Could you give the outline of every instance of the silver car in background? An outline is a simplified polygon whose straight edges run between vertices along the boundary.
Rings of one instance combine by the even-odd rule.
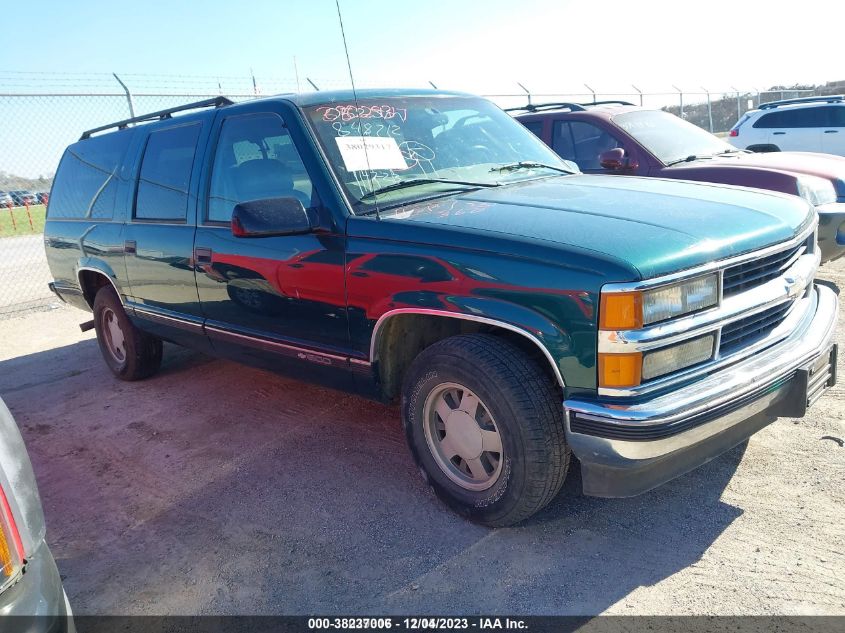
[[[45,541],[45,520],[31,464],[20,433],[5,403],[0,398],[0,631],[75,632],[72,615],[55,561]]]

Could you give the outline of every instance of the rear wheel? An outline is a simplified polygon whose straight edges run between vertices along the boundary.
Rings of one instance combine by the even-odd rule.
[[[162,359],[163,345],[161,340],[136,328],[129,319],[113,287],[108,285],[99,289],[95,297],[93,309],[95,329],[100,350],[107,365],[114,375],[120,379],[129,381],[143,379],[153,374],[159,369]]]
[[[511,525],[527,518],[547,504],[559,491],[566,476],[570,455],[565,439],[561,398],[557,388],[537,364],[511,343],[492,335],[475,334],[450,337],[427,348],[413,361],[404,381],[402,400],[403,425],[412,454],[423,476],[437,495],[454,510],[474,521],[491,526]]]

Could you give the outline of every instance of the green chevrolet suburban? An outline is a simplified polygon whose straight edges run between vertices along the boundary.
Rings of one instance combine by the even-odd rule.
[[[137,380],[156,373],[167,341],[399,404],[411,455],[435,493],[460,514],[488,526],[510,525],[533,515],[560,491],[573,455],[579,459],[585,495],[634,496],[688,471],[741,442],[779,416],[800,417],[836,379],[837,294],[812,282],[819,262],[815,211],[800,197],[682,181],[583,175],[495,105],[476,96],[453,92],[376,90],[287,95],[234,104],[220,97],[86,131],[63,155],[51,193],[44,239],[55,292],[64,301],[95,314],[92,322],[105,362],[118,379]]]

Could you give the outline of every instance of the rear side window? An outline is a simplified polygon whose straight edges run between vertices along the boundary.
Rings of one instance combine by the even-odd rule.
[[[128,130],[85,139],[72,145],[66,150],[55,177],[49,202],[48,217],[53,218],[84,218],[109,219],[113,217],[120,166],[133,132]]]
[[[775,111],[760,117],[753,127],[756,128],[805,128],[822,127],[827,125],[827,112],[830,108],[817,107],[812,108],[801,108]]]
[[[148,139],[141,166],[138,185],[135,210],[135,218],[145,220],[185,221],[187,215],[188,193],[193,163],[201,125],[197,123],[153,132]]]

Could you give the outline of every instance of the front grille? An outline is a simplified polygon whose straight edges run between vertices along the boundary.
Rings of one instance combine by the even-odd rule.
[[[806,250],[806,241],[790,249],[730,267],[725,270],[723,280],[723,296],[728,297],[763,284],[780,276],[784,270],[790,266]]]
[[[787,302],[733,322],[723,327],[720,345],[720,354],[724,356],[756,339],[764,337],[782,323],[793,304],[792,302]]]

